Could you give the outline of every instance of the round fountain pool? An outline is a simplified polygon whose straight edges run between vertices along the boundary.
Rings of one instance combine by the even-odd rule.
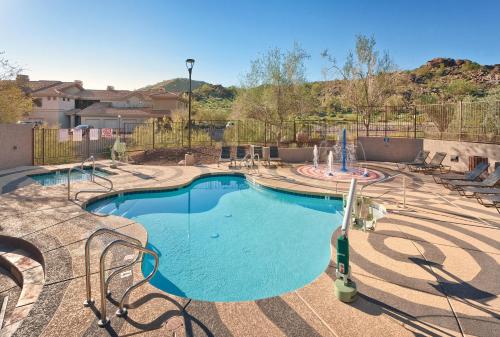
[[[316,168],[312,165],[304,165],[300,166],[296,169],[297,173],[303,176],[310,178],[323,180],[328,181],[345,182],[349,182],[352,178],[356,178],[360,182],[368,182],[377,180],[383,178],[384,174],[378,171],[371,169],[366,169],[359,167],[347,167],[347,172],[342,172],[340,165],[333,165],[332,175],[327,174],[330,172],[326,164],[321,164]]]
[[[142,224],[148,232],[148,248],[158,252],[160,259],[159,269],[151,281],[153,285],[171,294],[198,300],[215,301],[246,301],[276,296],[302,287],[311,282],[325,270],[331,258],[330,243],[333,232],[341,223],[342,200],[338,199],[284,192],[266,188],[249,182],[244,176],[226,175],[199,178],[186,187],[175,190],[136,192],[127,193],[99,200],[89,205],[87,209],[97,213],[117,215],[131,219]],[[147,255],[143,259],[142,270],[145,275],[150,274],[154,260]]]

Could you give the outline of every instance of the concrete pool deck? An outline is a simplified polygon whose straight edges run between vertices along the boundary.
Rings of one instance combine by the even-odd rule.
[[[41,186],[33,183],[26,175],[69,166],[62,165],[39,168],[26,167],[0,172],[0,234],[24,239],[42,251],[45,279],[37,300],[21,324],[3,326],[0,336],[105,336],[292,336],[411,336],[420,335],[461,336],[465,335],[484,336],[500,335],[500,268],[500,217],[496,211],[479,205],[473,200],[464,198],[435,184],[430,176],[405,173],[407,185],[406,208],[402,208],[402,175],[388,182],[367,188],[363,193],[374,197],[388,209],[388,215],[378,222],[375,231],[366,232],[351,230],[350,234],[352,275],[358,286],[359,298],[353,304],[344,304],[334,297],[335,249],[328,268],[313,282],[301,289],[268,299],[242,303],[219,303],[192,301],[167,294],[147,284],[134,291],[130,299],[132,307],[126,320],[113,316],[116,308],[109,304],[108,313],[112,324],[106,329],[98,328],[95,311],[81,305],[85,298],[83,246],[88,235],[98,228],[110,227],[146,242],[147,234],[142,226],[127,219],[111,216],[103,217],[90,214],[82,209],[79,202],[67,201],[66,186]],[[296,174],[294,166],[272,169],[238,170],[212,165],[198,167],[123,165],[114,170],[109,168],[109,160],[97,163],[118,174],[111,176],[116,190],[181,186],[200,175],[221,172],[241,172],[253,177],[259,183],[277,188],[310,193],[335,194],[347,191],[348,185],[315,180]],[[97,293],[97,255],[110,238],[104,236],[92,249],[92,284],[96,307],[100,308]],[[136,264],[131,275],[125,274],[113,281],[111,289],[116,295],[141,277],[140,268]],[[113,251],[106,268],[112,270],[126,263],[133,252],[122,248]],[[394,164],[370,163],[376,169],[392,175],[396,173]],[[77,182],[71,185],[75,191],[92,186],[90,182]],[[80,194],[80,201],[84,202],[97,194]]]

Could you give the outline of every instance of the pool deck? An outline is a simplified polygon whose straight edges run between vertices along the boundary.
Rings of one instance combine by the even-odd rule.
[[[97,194],[81,194],[81,202],[68,201],[66,186],[41,187],[25,175],[68,167],[67,166],[25,167],[0,172],[0,234],[28,241],[40,250],[43,256],[44,279],[25,291],[33,301],[26,305],[19,305],[20,317],[6,322],[0,336],[229,336],[282,336],[305,337],[328,336],[500,336],[500,217],[496,210],[482,207],[473,199],[466,199],[435,184],[430,176],[405,172],[407,189],[406,208],[402,206],[402,175],[387,182],[366,188],[365,192],[387,208],[388,215],[378,222],[375,230],[367,232],[352,230],[350,236],[352,277],[357,282],[359,297],[353,304],[345,304],[335,298],[333,288],[335,269],[335,248],[329,266],[316,280],[303,288],[270,299],[236,303],[217,303],[189,300],[167,294],[147,284],[134,291],[129,299],[132,306],[126,319],[114,317],[116,306],[107,305],[111,323],[106,329],[98,328],[95,311],[81,305],[85,298],[84,273],[84,244],[88,235],[98,228],[107,227],[135,237],[145,243],[148,235],[142,225],[121,217],[92,215],[81,208],[81,203]],[[118,175],[111,176],[115,190],[182,186],[202,174],[242,172],[264,185],[289,190],[323,194],[338,194],[346,191],[349,184],[338,184],[311,179],[298,175],[294,166],[257,170],[219,168],[215,165],[190,167],[170,166],[122,165],[115,169],[109,169],[109,160],[97,163]],[[111,288],[114,295],[143,277],[137,264],[130,275],[124,274],[112,282]],[[105,236],[91,248],[93,295],[97,297],[97,259],[99,252],[111,239]],[[132,251],[120,248],[113,250],[106,266],[108,270],[114,270],[129,261]],[[393,163],[368,163],[376,169],[392,175],[398,173]],[[8,245],[0,245],[0,255],[5,256],[27,253]],[[71,185],[75,191],[93,186],[90,182],[77,182]]]

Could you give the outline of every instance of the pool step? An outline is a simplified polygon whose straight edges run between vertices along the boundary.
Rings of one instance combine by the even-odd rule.
[[[0,265],[7,270],[15,281],[22,289],[14,309],[5,319],[0,331],[0,337],[10,337],[17,329],[28,315],[38,298],[42,290],[45,278],[43,266],[37,260],[33,253],[28,250],[20,249],[14,243],[0,246]],[[2,305],[2,309],[7,307],[7,296]]]

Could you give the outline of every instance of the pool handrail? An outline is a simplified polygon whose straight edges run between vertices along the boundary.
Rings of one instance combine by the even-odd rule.
[[[346,204],[344,211],[344,215],[342,224],[341,229],[341,234],[345,237],[347,236],[347,232],[349,227],[351,223],[352,209],[355,202],[356,188],[357,181],[356,178],[352,178]]]
[[[105,327],[109,322],[106,313],[107,309],[106,296],[105,259],[107,254],[112,247],[116,245],[120,245],[139,250],[140,252],[152,255],[155,261],[154,269],[143,279],[126,289],[119,302],[119,308],[115,314],[120,317],[127,315],[127,310],[124,306],[125,300],[132,291],[150,280],[154,276],[158,269],[159,263],[159,258],[157,253],[140,245],[135,244],[129,241],[118,239],[108,244],[100,255],[100,267],[99,274],[100,280],[101,302],[100,320],[98,322],[99,327]]]
[[[87,239],[85,246],[85,271],[86,293],[86,299],[84,302],[84,306],[90,306],[94,301],[91,295],[91,282],[90,278],[91,274],[90,265],[90,245],[95,237],[105,234],[110,234],[119,237],[119,238],[129,240],[137,244],[142,246],[141,241],[125,234],[118,232],[115,230],[107,228],[100,228],[93,232]],[[117,274],[113,273],[108,277],[108,281]],[[141,257],[139,253],[137,260]],[[131,265],[138,261],[134,261],[133,263],[128,265]],[[123,269],[124,267],[118,268]]]
[[[95,174],[95,160],[94,156],[90,156],[90,157],[82,161],[80,165],[71,167],[68,171],[67,182],[67,194],[68,200],[71,200],[71,172],[74,170],[78,171],[84,174],[88,175],[89,173],[84,171],[84,163],[92,159],[92,172],[90,175],[91,179],[90,181],[95,183],[95,176],[109,183],[110,185],[109,189],[104,191],[102,190],[84,190],[78,191],[75,195],[75,200],[78,200],[78,194],[83,193],[106,192],[112,191],[114,187],[113,182],[109,179]]]

